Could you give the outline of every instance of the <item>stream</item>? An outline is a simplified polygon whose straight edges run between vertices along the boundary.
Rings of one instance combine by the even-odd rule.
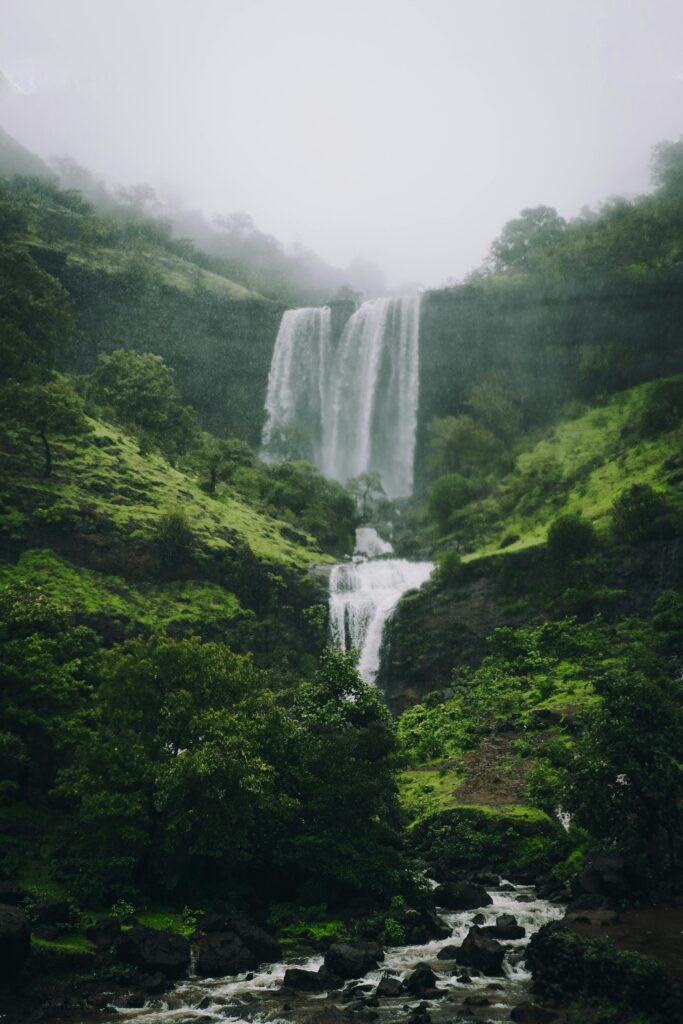
[[[142,1009],[115,1008],[118,1015],[108,1021],[125,1020],[131,1024],[186,1024],[197,1021],[207,1024],[303,1024],[307,1021],[322,1024],[327,1016],[335,1020],[341,1010],[358,1010],[358,1019],[400,1024],[407,1022],[422,1000],[405,993],[393,998],[372,999],[377,985],[384,974],[404,980],[419,964],[428,964],[437,975],[437,987],[444,995],[426,1003],[432,1024],[469,1020],[509,1022],[511,1008],[529,998],[530,974],[525,970],[524,951],[531,935],[546,923],[562,916],[565,908],[538,898],[532,888],[501,881],[500,888],[488,890],[494,903],[481,909],[461,912],[437,911],[452,933],[448,938],[431,941],[422,945],[386,947],[382,965],[361,978],[346,982],[341,990],[314,994],[282,988],[286,968],[296,966],[315,971],[323,964],[323,955],[287,959],[264,967],[259,972],[219,978],[191,977],[177,984],[173,990],[152,1000]],[[473,922],[492,926],[500,914],[512,914],[526,930],[525,938],[503,942],[506,952],[500,977],[479,976],[469,968],[470,981],[457,980],[462,971],[453,960],[437,959],[442,947],[463,942]]]

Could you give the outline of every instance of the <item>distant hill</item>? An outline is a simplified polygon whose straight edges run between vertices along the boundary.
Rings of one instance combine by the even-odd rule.
[[[0,175],[11,176],[16,174],[46,177],[56,181],[56,177],[44,161],[18,142],[0,126]]]

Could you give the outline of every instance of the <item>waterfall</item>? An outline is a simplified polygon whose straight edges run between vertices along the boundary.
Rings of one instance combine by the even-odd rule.
[[[300,449],[298,453],[320,467],[322,459],[321,438],[321,424],[325,422],[331,336],[331,311],[329,307],[288,310],[283,315],[276,341],[270,368],[265,408],[266,418],[262,438],[266,458],[272,459],[275,455],[267,449],[276,440],[278,430],[291,428],[293,435],[289,441]]]
[[[289,310],[283,316],[276,342],[269,376],[263,444],[267,450],[278,428],[286,427],[302,438],[302,452],[327,475],[344,483],[363,472],[378,472],[388,497],[397,498],[412,494],[418,394],[420,296],[404,296],[367,301],[350,317],[334,352],[331,339],[331,316],[329,308]]]
[[[323,472],[343,482],[364,472],[378,472],[388,496],[394,498],[408,496],[412,491],[418,392],[418,341],[420,296],[377,299],[364,303],[347,322],[339,344],[328,404],[328,414],[323,424]]]
[[[334,565],[330,578],[330,597],[329,601],[330,627],[333,645],[343,651],[353,649],[359,652],[358,671],[367,683],[373,683],[378,671],[384,627],[400,598],[407,590],[419,587],[426,582],[434,568],[433,564],[381,557],[369,560],[357,558],[353,562]],[[373,530],[365,528],[357,544],[377,551],[388,546]]]

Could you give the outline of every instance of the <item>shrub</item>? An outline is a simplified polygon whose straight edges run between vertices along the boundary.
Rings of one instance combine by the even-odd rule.
[[[560,565],[564,565],[587,556],[594,551],[597,545],[597,538],[593,525],[578,515],[565,514],[554,520],[548,529],[547,538],[548,551],[552,559]]]
[[[660,381],[649,390],[644,406],[641,421],[641,429],[645,435],[655,435],[675,428],[683,422],[683,378]]]
[[[667,507],[664,495],[646,484],[635,484],[621,493],[614,501],[611,509],[612,529],[616,542],[635,543],[655,537],[661,534]]]
[[[191,556],[195,545],[195,536],[186,513],[183,509],[177,508],[164,513],[158,521],[156,532],[156,541],[160,551],[162,561],[170,565],[179,560],[185,559]]]

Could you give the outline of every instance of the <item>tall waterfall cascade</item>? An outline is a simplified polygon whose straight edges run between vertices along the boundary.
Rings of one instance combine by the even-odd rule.
[[[383,557],[368,558],[357,555],[352,562],[339,564],[333,568],[330,579],[329,617],[333,646],[343,651],[354,649],[359,652],[358,671],[367,683],[373,683],[379,669],[382,642],[385,626],[400,598],[406,591],[419,587],[427,581],[434,568],[433,563]],[[368,527],[358,531],[356,550],[365,549],[384,556],[392,548]]]
[[[412,494],[418,395],[420,295],[376,299],[365,302],[348,320],[337,345],[333,345],[330,307],[289,310],[283,316],[273,354],[268,384],[263,444],[266,457],[278,432],[287,431],[300,443],[302,453],[328,476],[343,483],[365,472],[379,473],[386,493],[393,499]]]

